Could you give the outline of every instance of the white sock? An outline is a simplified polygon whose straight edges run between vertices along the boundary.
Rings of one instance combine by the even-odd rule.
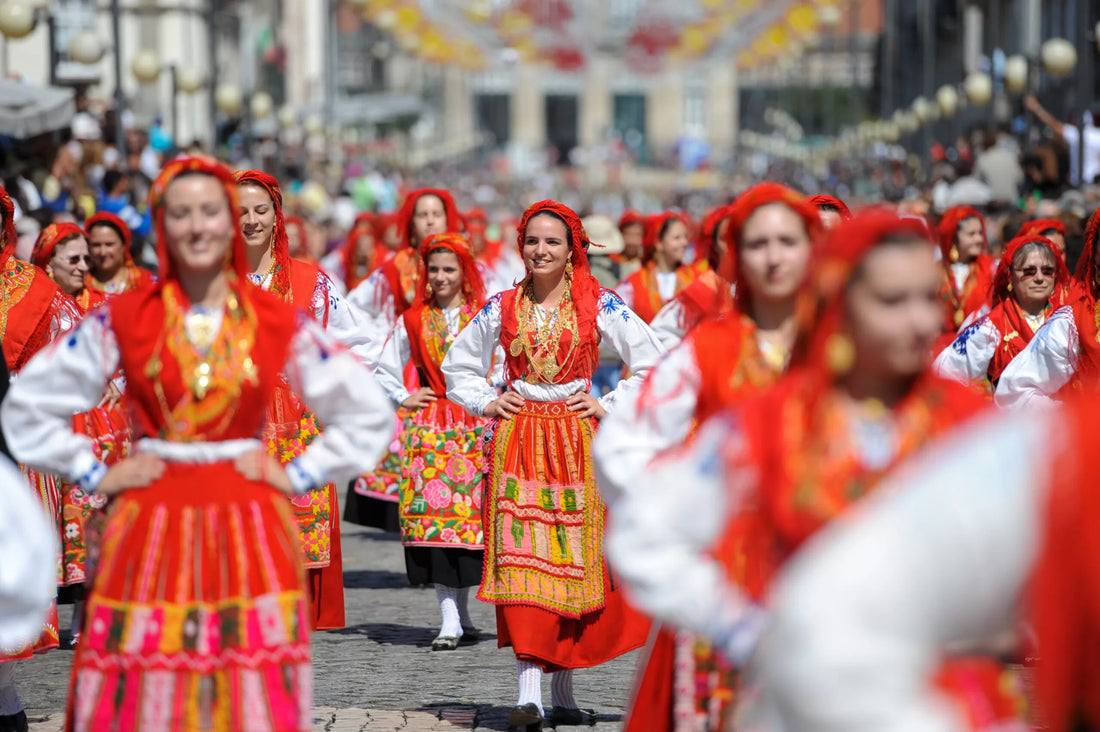
[[[83,600],[74,600],[73,605],[73,612],[71,628],[71,634],[75,637],[79,636],[81,632],[82,620],[82,615],[84,604]]]
[[[573,694],[573,669],[568,669],[551,674],[551,682],[552,700],[553,706],[568,709],[579,709]]]
[[[543,712],[541,683],[543,674],[542,668],[534,664],[517,659],[519,686],[519,694],[518,705],[522,706],[529,703],[536,704],[541,714]]]
[[[16,661],[0,662],[0,716],[8,716],[16,714],[24,709],[18,696],[15,683],[16,679]]]
[[[442,618],[442,626],[439,633],[439,637],[462,637],[462,631],[456,599],[457,589],[443,586],[438,584],[435,586],[437,597],[440,603]]]
[[[457,591],[457,601],[459,617],[462,627],[474,628],[474,623],[470,615],[468,606],[469,600],[470,588],[459,588]]]

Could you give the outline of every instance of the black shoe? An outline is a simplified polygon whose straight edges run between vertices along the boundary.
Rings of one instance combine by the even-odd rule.
[[[14,715],[6,715],[0,716],[0,732],[29,732],[29,723],[25,711],[22,710]]]
[[[438,636],[433,641],[431,647],[432,651],[452,651],[458,648],[459,642],[459,638],[452,636]]]
[[[577,726],[585,724],[584,713],[582,710],[555,706],[552,709],[550,717],[552,723],[555,727],[559,725],[570,726]]]
[[[477,628],[471,625],[472,626],[462,626],[463,633],[460,639],[460,643],[464,645],[469,645],[478,643],[481,637],[480,632]]]
[[[508,720],[508,724],[510,728],[523,728],[530,732],[536,732],[542,729],[544,720],[543,716],[536,704],[532,703],[528,703],[513,708],[509,713]]]

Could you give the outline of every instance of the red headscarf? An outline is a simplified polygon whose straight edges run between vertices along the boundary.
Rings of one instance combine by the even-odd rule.
[[[32,258],[33,264],[44,270],[52,258],[56,247],[61,243],[77,236],[85,236],[85,230],[75,223],[63,222],[49,225],[40,232],[33,250]]]
[[[968,206],[956,206],[947,210],[941,219],[938,229],[940,247],[944,264],[948,266],[958,260],[957,242],[958,228],[963,221],[972,218],[978,219],[981,224],[983,237],[988,253],[988,240],[986,236],[984,217],[975,208]]]
[[[740,262],[737,253],[738,246],[745,224],[758,208],[771,204],[782,204],[798,215],[801,219],[811,242],[816,242],[820,236],[823,229],[817,209],[809,204],[805,198],[792,189],[778,183],[766,182],[749,188],[729,207],[730,226],[726,234],[727,251],[720,274],[728,281],[735,283],[740,281]],[[746,286],[737,286],[736,301],[742,312],[748,312],[751,294]]]
[[[647,263],[653,259],[660,239],[662,230],[673,220],[677,220],[687,226],[687,222],[681,214],[671,211],[647,217],[645,224],[645,232],[643,242],[643,262]]]
[[[1066,232],[1064,223],[1058,219],[1046,218],[1036,219],[1026,222],[1020,229],[1017,236],[1022,236],[1041,235],[1045,232],[1050,231],[1055,231],[1065,238]]]
[[[449,251],[458,258],[463,278],[463,295],[466,302],[479,307],[485,300],[485,287],[468,241],[461,234],[453,233],[431,234],[420,247],[421,259],[426,273],[430,255],[439,251]],[[431,306],[434,296],[428,291],[428,279],[425,274],[418,284],[417,302]]]
[[[169,161],[163,168],[151,187],[149,194],[149,205],[152,212],[157,242],[157,253],[160,269],[160,278],[162,283],[177,279],[173,260],[167,249],[167,239],[164,221],[164,197],[169,186],[179,176],[189,173],[203,174],[214,178],[222,184],[231,215],[235,220],[239,204],[238,199],[237,182],[232,172],[216,159],[205,156],[182,156]],[[249,267],[245,243],[241,227],[235,224],[226,267],[235,273],[242,283],[246,281]]]
[[[484,230],[487,226],[488,222],[488,218],[485,211],[477,206],[466,211],[463,217],[467,231],[470,231],[472,226],[480,227],[480,230]]]
[[[696,262],[707,261],[713,270],[717,271],[720,265],[716,238],[722,221],[726,220],[732,213],[732,205],[724,205],[712,209],[706,216],[703,221],[701,233],[696,243]]]
[[[0,233],[1,238],[0,243],[0,269],[10,257],[14,254],[18,240],[14,219],[15,208],[14,203],[4,188],[0,185],[0,212],[3,218],[3,229]]]
[[[242,170],[235,173],[235,180],[238,186],[249,184],[261,186],[268,194],[272,200],[275,213],[275,222],[272,235],[271,254],[275,268],[270,287],[272,291],[283,293],[290,291],[291,261],[287,231],[287,222],[284,216],[281,189],[276,178],[259,170]]]
[[[627,227],[633,225],[642,225],[644,229],[646,226],[646,217],[641,212],[631,209],[627,209],[621,216],[618,223],[618,227],[621,233]]]
[[[544,200],[531,205],[525,212],[517,228],[517,248],[521,256],[528,222],[537,215],[550,214],[565,223],[571,248],[570,259],[573,271],[570,291],[576,313],[578,342],[568,363],[564,363],[555,381],[562,384],[576,379],[590,379],[599,360],[599,346],[600,338],[596,323],[601,287],[591,272],[586,252],[591,243],[579,217],[573,210],[554,200]],[[515,294],[523,292],[531,277],[530,272],[516,290],[505,292],[502,304],[501,344],[506,344],[506,376],[510,381],[526,373],[525,354],[513,356],[510,351],[510,345],[516,337],[518,326],[515,309]]]
[[[1021,234],[1007,244],[1004,249],[994,275],[993,284],[992,304],[996,306],[1010,298],[1011,271],[1013,260],[1020,249],[1029,244],[1039,244],[1045,247],[1054,255],[1055,265],[1055,287],[1051,297],[1051,305],[1055,310],[1065,304],[1072,281],[1069,273],[1056,245],[1051,240],[1039,235],[1027,235]]]
[[[432,188],[422,188],[410,192],[406,197],[397,217],[400,233],[407,247],[413,247],[412,240],[412,228],[416,204],[420,198],[426,195],[432,195],[437,197],[443,202],[446,218],[446,233],[458,233],[463,229],[458,209],[451,194],[445,190]]]
[[[132,244],[132,234],[128,225],[117,215],[104,211],[95,214],[85,222],[84,229],[90,235],[93,227],[106,225],[117,232],[121,238],[124,247],[125,265],[133,265],[131,248]]]
[[[365,231],[369,231],[372,237],[373,245],[367,261],[367,276],[384,260],[386,253],[376,226],[375,215],[370,212],[363,212],[357,216],[351,229],[347,234],[343,248],[343,277],[346,289],[350,291],[364,279],[359,275],[358,258],[358,240]]]
[[[819,209],[831,210],[835,209],[839,214],[844,222],[852,220],[853,216],[848,206],[841,200],[832,196],[824,194],[819,194],[807,198],[807,202]]]

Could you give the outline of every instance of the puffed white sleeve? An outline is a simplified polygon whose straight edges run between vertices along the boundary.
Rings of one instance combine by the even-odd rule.
[[[404,318],[399,318],[395,327],[383,348],[375,370],[375,376],[383,390],[395,405],[399,406],[411,395],[404,385],[404,370],[411,357],[411,347]]]
[[[376,270],[362,282],[349,292],[346,299],[353,305],[375,320],[386,324],[387,332],[395,323],[396,316],[394,309],[393,294],[388,281],[381,268]]]
[[[292,340],[286,372],[291,387],[317,415],[324,426],[323,431],[303,453],[285,466],[296,492],[302,493],[330,482],[338,482],[371,471],[388,447],[393,433],[394,409],[369,368],[310,317],[299,316],[298,329]]]
[[[313,314],[318,321],[326,323],[325,327],[337,340],[349,348],[365,364],[372,366],[377,362],[387,335],[372,318],[339,294],[332,280],[322,272],[319,277],[312,304]]]
[[[989,365],[1000,343],[1001,335],[999,331],[989,318],[984,318],[962,330],[953,342],[938,355],[933,364],[933,369],[941,376],[964,385],[980,382],[987,377]]]
[[[635,294],[633,284],[629,279],[625,279],[615,288],[615,292],[624,303],[628,309],[633,310],[634,300]]]
[[[19,648],[38,637],[51,603],[56,598],[56,559],[58,551],[58,530],[47,515],[41,502],[16,465],[0,454],[0,555],[3,559],[0,575],[0,648]]]
[[[808,732],[952,732],[970,728],[935,686],[932,679],[948,644],[987,638],[1015,624],[1017,607],[1038,553],[1048,466],[1043,462],[1049,455],[1035,446],[1050,443],[1051,431],[1058,432],[1057,420],[1049,413],[1032,420],[1011,420],[992,414],[943,439],[921,459],[879,488],[865,503],[821,531],[789,562],[772,595],[772,623],[752,667],[787,729]]]
[[[664,348],[670,350],[683,340],[686,332],[685,327],[686,318],[685,309],[679,298],[673,298],[661,308],[649,325]]]
[[[742,458],[746,452],[734,417],[722,415],[708,421],[693,442],[661,456],[638,475],[639,490],[624,493],[611,513],[607,541],[609,560],[624,581],[635,605],[659,620],[707,637],[733,663],[745,663],[765,626],[766,614],[738,587],[729,581],[724,567],[707,551],[720,537],[732,512],[754,488],[755,473]],[[675,486],[675,500],[653,500],[653,496],[668,495],[669,486]],[[726,462],[732,458],[734,465],[745,464],[744,470],[729,470]]]
[[[71,420],[74,414],[90,410],[99,402],[107,384],[115,374],[119,364],[118,346],[110,322],[110,311],[102,305],[84,317],[76,328],[56,339],[32,358],[13,380],[0,410],[0,424],[12,455],[27,466],[44,472],[58,474],[79,485],[87,492],[93,492],[106,473],[107,467],[94,455],[92,438],[73,432]]]
[[[637,494],[652,484],[639,482],[650,463],[658,454],[684,442],[690,433],[701,387],[702,379],[695,357],[695,351],[689,339],[672,349],[653,367],[642,388],[629,391],[619,396],[615,408],[603,419],[593,442],[593,455],[602,496],[613,512],[618,498],[625,493]],[[659,501],[668,493],[666,487],[650,498]]]
[[[1055,312],[1035,334],[1026,348],[1011,361],[1002,374],[994,394],[994,403],[1001,407],[1012,411],[1033,407],[1042,408],[1052,406],[1055,402],[1054,395],[1071,380],[1078,368],[1079,349],[1078,334],[1071,307],[1064,307]]]
[[[618,383],[616,387],[598,400],[606,411],[611,412],[615,407],[619,397],[639,389],[649,371],[666,351],[653,332],[623,301],[615,292],[602,289],[596,323],[604,342],[608,343],[630,370],[631,377]]]
[[[441,366],[447,382],[448,398],[475,416],[484,416],[484,408],[498,397],[497,388],[491,383],[494,367],[494,353],[498,353],[501,325],[501,314],[500,303],[502,294],[498,293],[491,298],[477,315],[463,329],[451,345]]]

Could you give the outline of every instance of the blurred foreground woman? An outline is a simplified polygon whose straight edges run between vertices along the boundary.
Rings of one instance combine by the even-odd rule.
[[[942,315],[938,294],[941,275],[922,223],[882,211],[868,211],[833,229],[814,262],[809,294],[799,312],[799,342],[792,370],[761,395],[744,400],[707,422],[691,445],[658,461],[641,479],[644,496],[654,496],[653,485],[677,485],[676,493],[664,501],[634,500],[628,493],[615,504],[609,555],[641,607],[663,620],[704,635],[736,666],[746,666],[768,621],[767,602],[773,577],[809,538],[875,489],[884,473],[937,436],[980,410],[981,398],[961,385],[935,377],[928,365],[928,350],[939,334]],[[1012,717],[1015,709],[999,699],[997,664],[978,662],[947,670],[946,675],[981,708],[993,710],[991,722]],[[726,729],[754,729],[750,692],[741,706],[749,716],[725,721]],[[737,524],[749,509],[748,526]]]
[[[149,193],[163,268],[159,285],[116,296],[26,365],[4,401],[0,417],[11,452],[29,465],[61,474],[88,493],[114,497],[105,526],[96,581],[87,603],[86,626],[73,666],[67,725],[72,730],[199,729],[309,730],[311,726],[312,689],[307,610],[302,562],[286,495],[299,495],[370,467],[384,449],[394,413],[368,370],[304,313],[249,284],[244,240],[236,223],[237,189],[230,171],[209,158],[177,158],[164,168]],[[127,375],[136,438],[134,455],[109,468],[96,457],[90,438],[71,431],[71,415],[93,407],[120,364]],[[325,421],[326,431],[284,468],[259,442],[267,407],[284,371],[294,387]]]

